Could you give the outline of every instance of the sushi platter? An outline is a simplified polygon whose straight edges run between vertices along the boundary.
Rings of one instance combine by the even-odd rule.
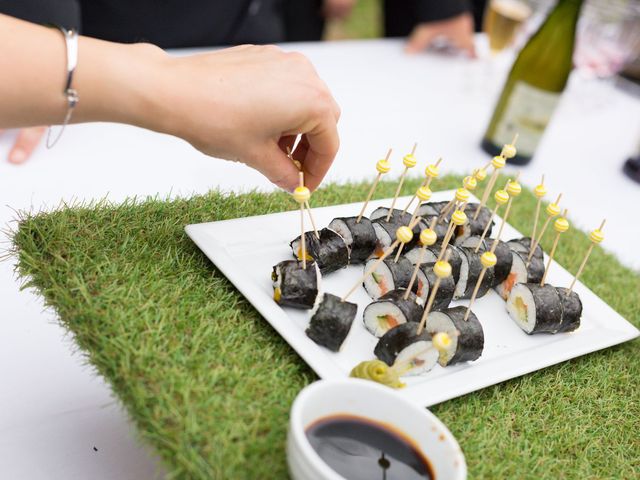
[[[442,250],[440,258],[432,258],[432,270],[424,269],[422,282],[430,282],[432,295],[421,295],[409,285],[411,296],[422,308],[416,313],[405,307],[402,314],[419,317],[431,299],[433,313],[423,313],[428,320],[424,335],[436,345],[436,337],[426,331],[439,325],[451,334],[450,322],[457,326],[458,350],[442,362],[442,350],[433,348],[421,359],[431,365],[417,374],[402,375],[399,393],[420,406],[429,406],[522,375],[635,338],[640,332],[545,253],[534,245],[509,244],[511,239],[522,239],[523,235],[494,214],[495,225],[500,225],[500,246],[485,246],[483,258],[465,260],[467,273],[456,272],[457,277],[468,275],[473,267],[482,272],[477,283],[456,278],[455,288],[450,277],[457,262]],[[304,254],[295,261],[292,251],[318,251],[319,245],[334,243],[336,229],[342,233],[347,225],[334,220],[373,214],[393,204],[402,207],[414,198],[403,197],[318,208],[313,208],[313,230],[301,236],[301,217],[309,206],[309,193],[295,198],[301,208],[280,213],[186,226],[187,234],[217,267],[319,376],[326,379],[345,378],[362,362],[378,358],[388,364],[397,363],[411,349],[389,353],[398,339],[389,337],[389,333],[417,327],[420,335],[419,318],[395,326],[382,323],[382,331],[376,332],[377,323],[364,323],[372,310],[375,318],[385,318],[384,295],[396,296],[391,303],[401,305],[399,293],[380,291],[378,276],[385,275],[395,282],[394,264],[419,262],[419,247],[396,253],[403,244],[399,230],[395,244],[381,246],[394,251],[386,260],[381,252],[370,257],[351,244],[348,256],[359,257],[358,264],[348,264],[339,248],[332,250],[325,260]],[[541,269],[542,283],[504,283],[493,288],[483,287],[483,281],[491,283],[498,272],[507,242],[512,250],[531,248],[531,257],[513,254],[522,264],[511,269]],[[336,309],[343,308],[348,321],[342,331],[328,335],[323,330]],[[289,279],[302,274],[302,286],[312,282],[314,290],[296,287],[294,294],[285,292],[285,274],[290,268]],[[430,193],[430,204],[453,204],[459,190]],[[553,310],[553,301],[562,303],[563,321],[552,328],[544,325],[558,313]],[[470,252],[480,242],[492,243],[491,233],[484,239],[456,238]],[[519,319],[523,301],[532,304],[538,301],[539,321],[535,323],[535,311]],[[387,265],[385,272],[367,278],[368,270]],[[564,227],[562,222],[555,222],[556,246]],[[461,299],[439,304],[445,294],[455,295]],[[467,192],[462,210],[477,200]],[[291,308],[282,296],[289,295],[293,306],[298,302],[307,306]],[[504,302],[510,291],[517,294],[515,301]],[[448,266],[441,275],[437,267]],[[505,198],[506,215],[510,207]],[[385,237],[382,229],[375,235]],[[473,218],[472,209],[465,212]],[[302,248],[302,236],[307,244]]]

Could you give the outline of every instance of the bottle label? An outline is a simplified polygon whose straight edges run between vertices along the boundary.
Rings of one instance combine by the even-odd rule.
[[[560,94],[551,92],[534,87],[522,81],[518,81],[514,86],[501,119],[499,121],[492,139],[494,145],[503,145],[511,142],[515,133],[519,134],[517,145],[518,153],[524,156],[532,156],[560,99]]]

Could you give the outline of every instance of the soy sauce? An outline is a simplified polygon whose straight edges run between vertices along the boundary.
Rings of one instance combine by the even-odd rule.
[[[307,428],[306,435],[313,448],[325,462],[336,472],[349,480],[431,480],[435,478],[429,461],[409,439],[385,425],[365,418],[345,414],[322,418]]]

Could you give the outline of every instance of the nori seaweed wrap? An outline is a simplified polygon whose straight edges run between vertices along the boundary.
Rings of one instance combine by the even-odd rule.
[[[434,229],[436,234],[438,243],[441,243],[446,235],[447,229],[448,229],[449,221],[443,219],[437,223]],[[423,222],[424,228],[431,226],[432,221],[435,216],[428,216],[423,218]],[[419,238],[417,244],[421,245]]]
[[[449,252],[449,262],[452,268],[452,275],[454,283],[457,283],[460,273],[462,262],[461,251],[459,247],[449,244],[445,252]],[[436,262],[441,249],[441,244],[435,244],[435,245],[428,247],[425,252],[422,263],[434,263]],[[418,262],[420,254],[420,247],[415,247],[405,253],[405,257],[414,265]]]
[[[395,263],[393,255],[390,255],[370,274],[366,276],[363,283],[366,291],[375,301],[390,291],[401,288],[406,288],[410,281],[411,276],[413,272],[413,265],[406,258],[402,256]],[[378,259],[371,259],[364,265],[366,270]]]
[[[541,287],[538,283],[518,283],[513,288],[507,300],[507,310],[510,316],[523,331],[528,334],[545,333],[556,333],[562,325],[563,303],[556,288],[548,283]]]
[[[396,289],[389,292],[367,306],[363,313],[363,319],[366,329],[378,338],[390,329],[400,324],[408,322],[419,322],[424,309],[422,303],[418,304],[418,299],[414,293],[409,293],[408,298],[404,298],[407,289]]]
[[[357,313],[357,305],[346,301],[343,302],[340,297],[329,293],[325,293],[317,306],[317,310],[313,313],[308,327],[305,332],[315,343],[335,352],[339,351],[350,330]]]
[[[343,238],[336,232],[328,228],[324,228],[319,231],[320,238],[316,237],[315,232],[311,231],[305,232],[307,259],[317,262],[321,272],[324,275],[346,267],[349,263],[349,250]],[[301,241],[299,235],[290,244],[294,257],[301,261]]]
[[[527,252],[520,253],[512,249],[512,264],[511,269],[506,279],[501,283],[495,286],[496,292],[506,301],[513,287],[518,283],[539,283],[544,275],[545,267],[542,257],[533,256],[527,267]]]
[[[439,287],[435,297],[432,309],[432,311],[446,309],[450,304],[453,299],[456,285],[452,275],[441,279]],[[419,295],[426,305],[429,296],[432,288],[438,278],[433,270],[434,263],[421,264],[418,274],[418,279],[422,282],[426,282],[427,288],[419,289],[417,293],[423,295]],[[419,287],[422,286],[419,282]]]
[[[458,227],[461,231],[456,230],[456,236],[461,237],[472,236],[476,235],[481,236],[487,224],[490,220],[492,211],[487,207],[483,205],[478,216],[474,221],[474,216],[480,205],[479,203],[468,203],[465,210],[469,223]],[[490,236],[493,228],[494,222],[492,219],[491,224],[486,235]]]
[[[397,326],[391,329],[380,338],[374,350],[376,357],[390,366],[395,364],[400,365],[404,375],[413,375],[425,372],[431,369],[437,362],[439,354],[433,345],[431,335],[425,328],[420,335],[416,334],[420,323],[412,322],[408,322]]]
[[[557,332],[560,333],[571,332],[579,328],[582,311],[582,303],[579,296],[576,292],[572,291],[567,295],[569,291],[567,288],[559,287],[555,287],[561,299],[563,310],[561,324]]]
[[[444,332],[448,334],[451,340],[448,348],[440,353],[439,360],[440,365],[445,366],[452,365],[458,363],[477,360],[482,355],[484,344],[484,334],[482,326],[475,314],[470,312],[468,319],[464,320],[467,308],[463,306],[458,306],[438,312],[430,312],[427,319],[426,328],[432,335],[440,332]]]
[[[360,222],[357,222],[357,217],[340,217],[332,220],[328,228],[334,230],[342,237],[349,248],[350,252],[350,256],[349,260],[351,264],[357,264],[364,263],[373,253],[376,247],[377,238],[371,220],[365,217],[361,218]]]
[[[531,246],[532,241],[530,237],[523,237],[521,238],[513,239],[508,241],[507,244],[512,250],[525,255],[525,260],[529,254]],[[536,248],[533,256],[538,258],[543,259],[543,251],[539,243]]]
[[[504,281],[510,273],[513,260],[512,251],[506,243],[499,240],[495,252],[497,263],[493,268],[494,276],[492,287],[496,286]],[[460,241],[459,246],[475,249],[481,236],[472,236]],[[494,239],[484,238],[478,253],[483,253],[486,251],[491,249]]]
[[[480,258],[481,253],[475,253],[473,249],[461,248],[463,256],[463,260],[459,279],[456,285],[456,289],[454,295],[454,299],[470,299],[474,290],[478,279],[483,268]],[[494,272],[492,268],[488,268],[485,273],[481,283],[476,298],[480,298],[485,295],[493,283]]]
[[[320,287],[320,272],[316,263],[309,262],[304,270],[301,262],[294,260],[287,260],[279,263],[273,267],[272,278],[274,290],[274,299],[279,305],[303,309],[313,309]]]
[[[448,205],[449,201],[440,201],[436,202],[423,202],[418,210],[418,215],[424,218],[429,216],[440,215],[443,209]]]

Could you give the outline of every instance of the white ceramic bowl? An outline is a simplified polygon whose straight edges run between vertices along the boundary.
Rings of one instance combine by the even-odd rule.
[[[302,390],[294,401],[291,412],[287,443],[287,455],[289,472],[293,480],[345,480],[329,467],[314,450],[308,441],[305,432],[307,427],[321,418],[338,414],[355,415],[395,426],[413,440],[430,462],[436,480],[464,480],[467,475],[466,463],[462,452],[457,442],[445,425],[426,409],[409,402],[392,389],[368,380],[352,379],[324,380],[313,383]]]

